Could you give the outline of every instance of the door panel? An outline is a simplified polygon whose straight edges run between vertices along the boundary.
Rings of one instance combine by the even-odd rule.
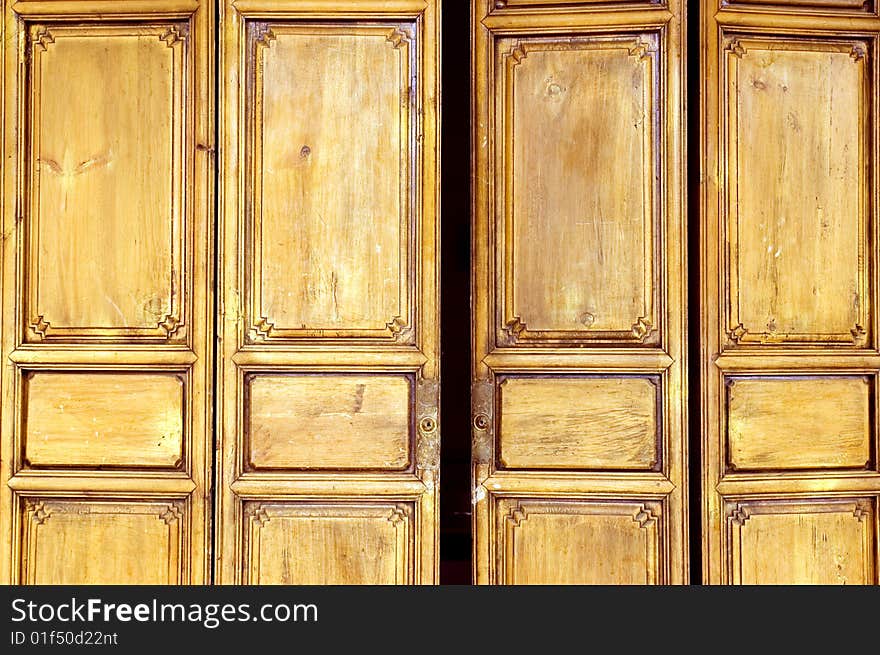
[[[209,448],[212,319],[207,311],[211,290],[211,90],[213,77],[207,47],[212,17],[195,2],[182,9],[179,3],[157,1],[148,12],[119,4],[109,14],[101,3],[79,0],[63,4],[22,2],[7,6],[4,23],[4,240],[3,257],[2,530],[10,567],[3,567],[2,581],[47,583],[204,583],[209,559],[205,483],[210,474]]]
[[[703,402],[704,579],[712,583],[877,583],[876,509],[880,480],[877,467],[876,378],[880,362],[876,325],[877,148],[877,13],[872,4],[821,3],[823,10],[790,7],[736,9],[704,1],[703,149],[706,171],[702,188]]]
[[[439,450],[438,247],[437,194],[438,2],[415,0],[375,3],[342,0],[279,5],[275,2],[227,3],[222,11],[225,29],[223,105],[220,130],[224,140],[221,276],[221,367],[223,380],[218,403],[222,465],[219,487],[222,511],[217,534],[221,559],[216,577],[222,583],[432,583],[437,577],[437,506]]]
[[[475,204],[473,230],[474,443],[473,452],[476,580],[480,583],[679,583],[687,580],[685,482],[683,310],[684,228],[681,200],[682,170],[682,20],[680,4],[635,12],[577,2],[478,1],[473,9],[475,78]]]

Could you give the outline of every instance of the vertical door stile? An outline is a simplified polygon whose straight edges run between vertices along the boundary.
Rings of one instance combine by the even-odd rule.
[[[213,321],[213,157],[213,9],[197,0],[157,0],[151,3],[108,3],[86,0],[52,3],[24,1],[4,4],[3,72],[2,431],[0,514],[3,554],[0,582],[50,584],[201,584],[210,580],[210,549],[211,409]]]
[[[475,580],[481,584],[573,583],[681,584],[688,580],[685,304],[686,236],[683,204],[684,166],[684,13],[682,1],[593,3],[574,0],[477,0],[473,6],[474,99],[473,316],[473,479]]]
[[[438,572],[439,422],[439,232],[438,228],[439,0],[322,1],[227,0],[222,4],[221,104],[220,317],[218,383],[219,464],[216,580],[221,583],[354,584],[436,583]]]
[[[880,15],[874,0],[763,0],[759,2],[703,0],[701,118],[704,171],[701,194],[702,247],[701,256],[703,314],[701,320],[703,399],[703,524],[704,582],[715,584],[876,584],[878,580],[878,503],[879,493],[877,404],[880,345],[877,328],[878,58]]]

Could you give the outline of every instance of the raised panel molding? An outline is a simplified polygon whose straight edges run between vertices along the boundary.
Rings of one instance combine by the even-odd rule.
[[[662,470],[662,393],[659,376],[576,376],[556,377],[534,376],[499,376],[498,389],[500,408],[498,443],[498,464],[500,468],[511,469],[637,470],[654,471]]]
[[[875,530],[876,512],[876,497],[833,499],[783,499],[753,500],[725,503],[726,513],[729,583],[734,584],[876,584],[877,558]]]
[[[725,148],[728,180],[725,215],[728,243],[724,269],[729,290],[725,335],[730,345],[795,344],[827,346],[832,343],[867,348],[871,337],[872,287],[870,281],[875,264],[869,233],[869,179],[870,125],[875,85],[869,55],[872,46],[864,40],[830,38],[762,37],[735,34],[724,37],[722,58],[726,87],[722,129],[727,136]],[[806,184],[816,184],[810,199],[799,192]]]
[[[245,237],[247,342],[272,343],[293,340],[374,340],[404,344],[414,343],[416,278],[419,250],[414,248],[420,223],[419,194],[420,167],[416,135],[421,132],[419,95],[410,89],[421,48],[412,23],[366,26],[344,22],[333,24],[295,24],[248,21],[249,108],[250,216]],[[289,92],[299,96],[297,103],[287,102]],[[289,187],[297,190],[293,196],[278,191]],[[333,194],[324,191],[328,182],[336,185]],[[349,132],[350,140],[337,139],[341,132]],[[369,86],[379,87],[366,96],[363,91]],[[315,86],[316,75],[324,79]],[[347,108],[344,101],[358,104]]]
[[[118,25],[29,24],[27,81],[27,113],[25,247],[20,253],[23,261],[23,340],[32,343],[73,342],[186,342],[191,293],[189,248],[194,244],[188,214],[192,195],[185,182],[190,176],[193,138],[192,71],[188,21],[171,24],[138,23],[130,27]],[[74,77],[81,80],[82,94],[67,94],[65,85]],[[127,75],[128,66],[137,66],[142,73],[136,80]],[[117,194],[118,187],[124,184],[129,193]],[[123,221],[129,221],[126,231],[117,229]]]
[[[185,584],[189,578],[189,563],[188,550],[190,541],[188,501],[171,499],[166,501],[38,497],[21,497],[19,501],[21,517],[20,575],[19,584]]]
[[[414,520],[413,505],[409,503],[356,502],[352,499],[335,502],[274,502],[248,501],[242,506],[245,519],[244,569],[247,573],[247,584],[412,584],[414,544],[413,524]]]
[[[498,200],[498,265],[500,273],[498,345],[505,346],[553,344],[659,343],[660,270],[654,253],[660,238],[658,154],[662,151],[658,82],[661,59],[658,34],[648,32],[632,36],[599,36],[498,39],[496,45],[497,124],[497,167],[503,174]],[[607,111],[606,102],[622,103],[605,117],[615,124],[584,123],[583,118]],[[609,167],[601,173],[592,167],[597,161],[623,156],[630,167]],[[641,90],[641,106],[624,101],[629,86]],[[544,219],[549,214],[555,218],[551,225]]]
[[[611,500],[555,499],[503,499],[497,501],[496,512],[498,537],[497,570],[498,584],[662,584],[660,522],[662,515],[662,504],[652,501],[638,502]]]

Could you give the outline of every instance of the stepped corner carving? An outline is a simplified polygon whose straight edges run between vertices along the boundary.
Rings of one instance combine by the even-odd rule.
[[[860,522],[864,522],[865,517],[871,517],[871,507],[867,501],[858,501],[855,506],[853,513],[854,517]]]
[[[656,524],[657,520],[657,517],[651,508],[641,505],[637,513],[633,516],[633,520],[642,528],[646,529]]]
[[[640,62],[650,58],[653,51],[653,46],[638,39],[634,45],[628,49],[628,55],[636,57]]]
[[[170,25],[167,30],[160,35],[159,39],[169,47],[173,47],[176,43],[185,41],[188,36],[189,30],[188,26],[186,24]]]
[[[406,512],[403,508],[397,506],[392,508],[388,517],[387,516],[388,521],[392,523],[395,528],[404,523],[408,520],[408,516]]]
[[[386,38],[387,42],[391,43],[393,48],[398,49],[409,44],[412,38],[408,32],[400,28],[393,28]]]
[[[256,507],[251,507],[247,513],[247,516],[261,527],[262,527],[271,519],[263,505],[260,505]]]
[[[271,28],[268,23],[262,22],[254,23],[253,32],[254,43],[258,46],[269,47],[271,43],[275,41],[277,37],[273,30]]]
[[[854,44],[850,53],[850,57],[856,62],[863,60],[867,60],[867,52],[865,47],[862,43]]]
[[[745,49],[737,38],[733,38],[728,41],[726,45],[725,50],[738,57],[738,58],[742,58],[746,52]]]
[[[850,331],[853,338],[854,343],[858,344],[862,344],[866,341],[867,335],[865,328],[857,324]]]
[[[158,325],[158,327],[164,330],[167,338],[171,338],[179,331],[182,326],[178,318],[169,314]]]
[[[47,508],[43,502],[32,503],[28,502],[27,509],[31,514],[31,519],[38,524],[41,525],[51,516],[51,509]]]
[[[650,320],[645,317],[639,317],[636,322],[632,327],[632,335],[638,340],[643,342],[655,331]]]
[[[729,329],[726,333],[729,338],[735,343],[739,343],[745,336],[748,332],[741,322],[734,327]]]
[[[275,326],[267,317],[261,317],[258,323],[251,328],[250,333],[251,340],[262,340],[268,338]]]
[[[528,515],[524,508],[519,504],[512,507],[506,518],[509,523],[514,527],[520,527],[523,522],[528,518]]]
[[[44,319],[42,314],[31,320],[29,327],[36,336],[40,338],[45,338],[50,327],[50,323]]]
[[[743,526],[750,517],[749,509],[741,505],[737,505],[729,512],[728,517],[731,523],[738,526]]]
[[[181,514],[180,509],[175,505],[170,505],[158,516],[165,524],[169,525],[176,521],[180,518]]]
[[[48,50],[49,45],[55,42],[54,37],[46,26],[40,26],[35,32],[32,38],[32,42],[34,49],[38,48],[44,51]]]

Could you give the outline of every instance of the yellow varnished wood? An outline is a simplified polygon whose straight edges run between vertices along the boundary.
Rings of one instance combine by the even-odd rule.
[[[410,461],[411,429],[412,379],[404,375],[328,375],[324,374],[286,375],[256,374],[248,380],[247,465],[255,470],[314,469],[405,469]]]
[[[213,225],[213,67],[209,50],[214,19],[205,6],[187,2],[124,3],[112,11],[106,2],[8,3],[4,17],[4,175],[3,179],[2,474],[0,525],[4,553],[0,581],[52,584],[131,583],[198,584],[208,581],[210,505],[204,496],[211,473],[210,392],[212,387]],[[127,23],[112,19],[124,13]]]
[[[438,192],[439,2],[320,0],[304,2],[228,2],[224,3],[220,132],[223,140],[220,277],[218,444],[222,465],[218,480],[217,561],[214,578],[220,583],[433,583],[437,581],[439,429]]]
[[[683,292],[685,266],[681,184],[683,173],[682,26],[681,3],[658,9],[592,5],[588,2],[478,1],[473,8],[474,114],[474,195],[472,264],[474,570],[477,583],[682,583],[688,579],[685,475]]]
[[[704,581],[715,584],[877,584],[877,501],[880,488],[877,459],[876,405],[878,358],[876,327],[876,180],[877,68],[875,60],[880,29],[873,6],[845,3],[772,3],[735,3],[735,12],[704,1],[701,41],[704,54],[701,92],[703,181],[701,186],[702,374]]]
[[[660,462],[658,442],[658,381],[643,377],[533,378],[510,377],[500,382],[499,405],[500,418],[498,439],[500,464],[506,468],[575,469],[650,469]]]

